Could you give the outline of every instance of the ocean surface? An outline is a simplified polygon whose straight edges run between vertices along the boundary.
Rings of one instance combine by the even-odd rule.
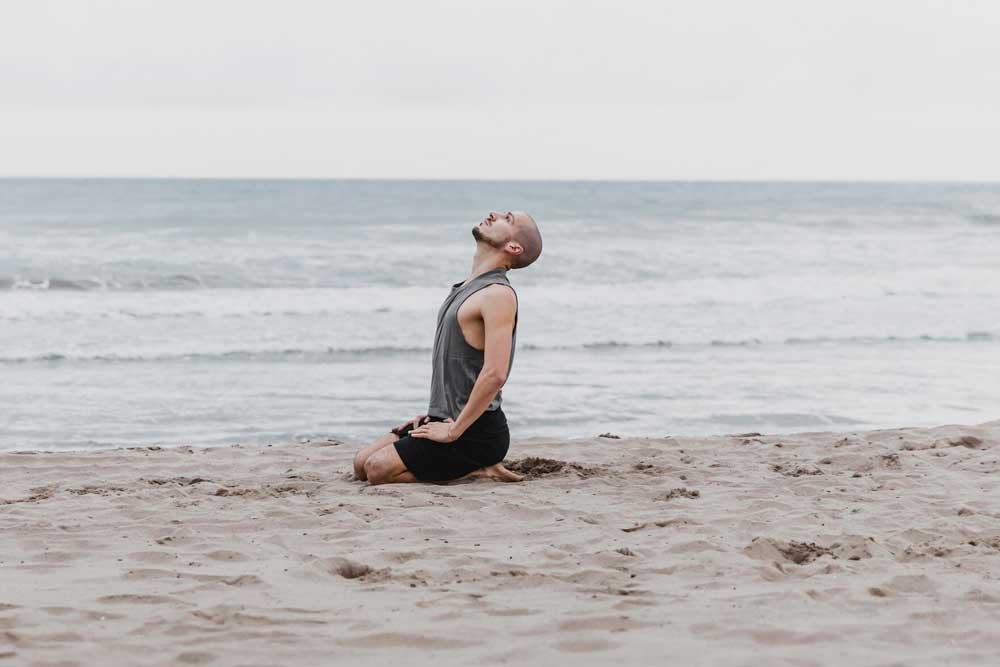
[[[370,439],[426,408],[435,313],[451,284],[467,278],[474,246],[470,230],[490,210],[526,209],[537,218],[545,240],[545,253],[533,267],[509,274],[520,298],[518,350],[503,398],[513,437],[698,434],[863,429],[979,422],[1000,418],[1000,185],[867,184],[148,180],[14,180],[0,180],[0,449],[53,449],[121,446],[259,444],[321,438]]]

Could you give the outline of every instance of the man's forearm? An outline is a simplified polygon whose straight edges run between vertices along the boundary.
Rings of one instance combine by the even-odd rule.
[[[467,403],[451,427],[450,432],[456,439],[462,435],[468,427],[482,415],[504,383],[506,379],[494,372],[484,369],[478,376]]]

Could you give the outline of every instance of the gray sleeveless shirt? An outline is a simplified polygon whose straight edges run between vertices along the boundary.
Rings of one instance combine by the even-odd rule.
[[[428,416],[457,418],[467,402],[484,363],[484,352],[473,348],[465,339],[458,322],[458,311],[467,298],[481,289],[494,284],[510,286],[505,269],[495,269],[475,277],[465,284],[459,283],[455,284],[439,310],[432,356],[432,370],[431,391]],[[488,407],[488,412],[500,409],[502,392],[498,391]],[[516,340],[517,316],[516,310],[509,365],[512,365]]]

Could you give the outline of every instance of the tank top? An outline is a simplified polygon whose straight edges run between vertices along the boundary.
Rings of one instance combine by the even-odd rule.
[[[498,268],[479,275],[464,283],[456,283],[439,309],[432,355],[432,375],[428,416],[457,419],[467,402],[484,363],[484,352],[469,345],[462,333],[458,318],[458,311],[466,299],[477,291],[494,284],[510,286],[505,269]],[[499,390],[486,409],[493,412],[500,408],[503,399]],[[508,374],[513,362],[517,323],[516,309],[512,338]]]

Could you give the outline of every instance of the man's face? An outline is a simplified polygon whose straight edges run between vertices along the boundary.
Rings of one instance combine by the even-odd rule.
[[[477,241],[481,241],[497,248],[504,248],[514,235],[515,226],[518,222],[518,215],[509,211],[504,213],[493,211],[486,216],[483,221],[474,227],[472,232]]]

